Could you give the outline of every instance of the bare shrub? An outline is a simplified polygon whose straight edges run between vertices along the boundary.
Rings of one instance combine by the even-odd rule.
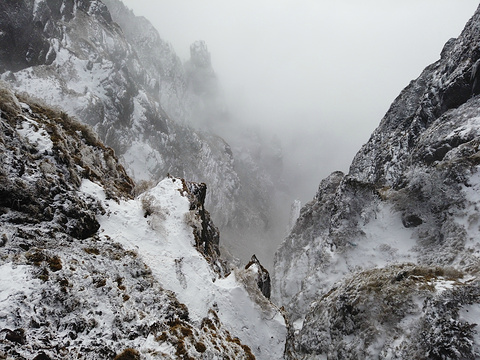
[[[150,217],[148,222],[153,229],[161,233],[165,233],[164,221],[166,220],[167,214],[167,210],[163,208],[159,205],[155,203],[155,198],[151,195],[147,194],[143,194],[140,199],[144,213],[144,218]]]
[[[144,216],[147,217],[152,215],[155,211],[154,201],[155,199],[153,196],[149,195],[143,195],[141,199],[142,208],[144,212]]]

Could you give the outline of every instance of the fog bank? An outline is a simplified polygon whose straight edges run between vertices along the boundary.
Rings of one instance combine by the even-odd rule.
[[[223,88],[230,112],[235,120],[261,127],[278,136],[282,143],[289,176],[298,182],[293,194],[304,202],[311,199],[320,180],[335,170],[348,171],[348,167],[357,150],[364,144],[399,92],[429,64],[437,60],[444,44],[450,37],[457,37],[478,5],[478,1],[468,0],[378,1],[370,0],[359,3],[352,0],[339,1],[235,1],[207,0],[200,2],[192,0],[163,1],[137,0],[124,0],[125,4],[151,21],[164,39],[170,42],[183,60],[188,60],[190,44],[199,39],[205,40],[212,57],[212,64]]]

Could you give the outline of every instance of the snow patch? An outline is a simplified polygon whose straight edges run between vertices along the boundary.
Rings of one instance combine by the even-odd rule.
[[[436,278],[436,279],[430,282],[429,283],[428,281],[429,285],[435,286],[434,287],[437,293],[441,293],[446,290],[451,289],[454,287],[455,283],[455,281],[441,278]]]
[[[6,263],[0,266],[0,329],[6,328],[10,324],[9,319],[12,310],[11,299],[17,297],[26,298],[30,297],[33,293],[37,292],[40,285],[40,280],[36,279],[32,279],[29,273],[30,266],[24,265],[15,265],[12,263]]]
[[[446,136],[446,140],[447,139],[458,136],[461,138],[466,138],[471,134],[475,136],[479,135],[480,127],[480,117],[472,117],[462,121],[462,125],[457,128],[454,129],[450,134]]]
[[[37,18],[37,14],[40,4],[44,2],[44,0],[35,0],[34,3],[33,10],[33,14],[35,20]]]
[[[9,297],[14,295],[18,293],[21,288],[23,294],[27,296],[31,294],[38,286],[39,280],[35,280],[30,278],[28,271],[30,267],[26,265],[20,265],[16,266],[11,263],[7,263],[0,266],[0,303],[6,301]]]
[[[234,336],[238,336],[242,342],[248,345],[256,356],[263,359],[280,359],[283,355],[286,336],[286,325],[279,311],[266,311],[253,301],[244,286],[233,273],[222,279],[213,271],[206,260],[194,247],[194,239],[191,227],[185,221],[190,205],[188,199],[183,196],[183,183],[178,179],[166,178],[155,187],[135,199],[118,203],[106,199],[102,188],[88,180],[84,180],[80,190],[104,203],[107,213],[99,218],[101,236],[121,243],[125,248],[135,250],[152,271],[153,275],[164,288],[175,292],[179,301],[187,305],[192,320],[199,322],[208,315],[209,308],[216,310],[223,324]],[[146,216],[146,207],[150,215]]]
[[[27,139],[30,144],[36,148],[38,152],[43,153],[47,152],[48,153],[52,151],[53,147],[53,143],[51,139],[46,130],[39,127],[37,123],[25,117],[24,116],[24,121],[17,127],[17,131],[23,138]]]
[[[349,265],[365,268],[369,265],[371,267],[382,267],[392,263],[413,262],[416,257],[414,250],[416,245],[416,241],[412,235],[412,230],[404,227],[400,218],[399,213],[395,211],[392,204],[381,202],[378,206],[375,213],[375,218],[363,226],[362,230],[365,232],[367,241],[359,241],[355,248],[354,252],[355,256],[349,258]]]

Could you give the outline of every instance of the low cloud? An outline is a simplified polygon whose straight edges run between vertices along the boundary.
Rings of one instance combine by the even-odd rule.
[[[341,1],[259,1],[183,0],[172,1],[124,0],[125,4],[151,21],[164,39],[170,41],[183,61],[189,59],[189,45],[198,39],[205,40],[211,55],[212,64],[221,84],[231,113],[237,121],[252,124],[277,135],[283,144],[287,170],[295,171],[299,182],[294,194],[304,202],[312,197],[320,180],[334,170],[348,171],[348,167],[356,152],[368,138],[400,91],[428,65],[437,60],[444,43],[450,38],[458,36],[479,3],[475,0],[459,0],[391,1],[369,0],[361,3],[351,0]]]

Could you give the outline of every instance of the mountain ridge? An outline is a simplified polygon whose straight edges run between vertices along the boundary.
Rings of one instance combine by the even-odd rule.
[[[112,358],[130,355],[136,358],[211,358],[220,357],[254,359],[256,355],[266,359],[279,358],[284,351],[285,325],[282,311],[265,298],[257,284],[261,268],[235,269],[227,268],[219,253],[219,234],[204,207],[206,186],[169,177],[137,197],[133,197],[134,184],[109,148],[105,147],[91,129],[62,113],[2,87],[0,91],[0,147],[3,155],[0,161],[0,249],[0,355],[5,358],[28,359],[82,358],[87,359]]]
[[[314,199],[303,207],[295,224],[275,255],[273,283],[255,255],[245,267],[235,267],[220,255],[219,233],[207,210],[212,203],[220,223],[232,231],[230,241],[241,249],[251,234],[241,223],[254,223],[252,233],[262,239],[272,225],[267,210],[275,204],[275,178],[281,178],[282,160],[277,148],[251,147],[262,136],[252,133],[233,147],[215,133],[191,129],[187,121],[198,121],[197,126],[214,128],[230,118],[215,104],[217,83],[205,42],[194,43],[190,65],[183,64],[147,20],[137,17],[117,0],[39,1],[1,2],[0,44],[9,44],[0,54],[1,77],[18,93],[0,85],[1,150],[0,169],[0,268],[0,355],[24,358],[84,357],[209,358],[313,359],[326,358],[361,359],[373,358],[470,359],[479,358],[480,272],[480,101],[478,86],[480,7],[457,39],[447,41],[440,58],[400,93],[366,144],[358,151],[347,174],[335,172],[321,181]],[[117,154],[139,181],[164,172],[179,174],[136,187],[117,158]],[[54,109],[19,93],[29,90],[64,109]],[[188,118],[198,109],[203,110],[197,119]],[[73,120],[66,112],[74,114],[85,123]],[[149,45],[156,44],[155,51],[148,53]]]

